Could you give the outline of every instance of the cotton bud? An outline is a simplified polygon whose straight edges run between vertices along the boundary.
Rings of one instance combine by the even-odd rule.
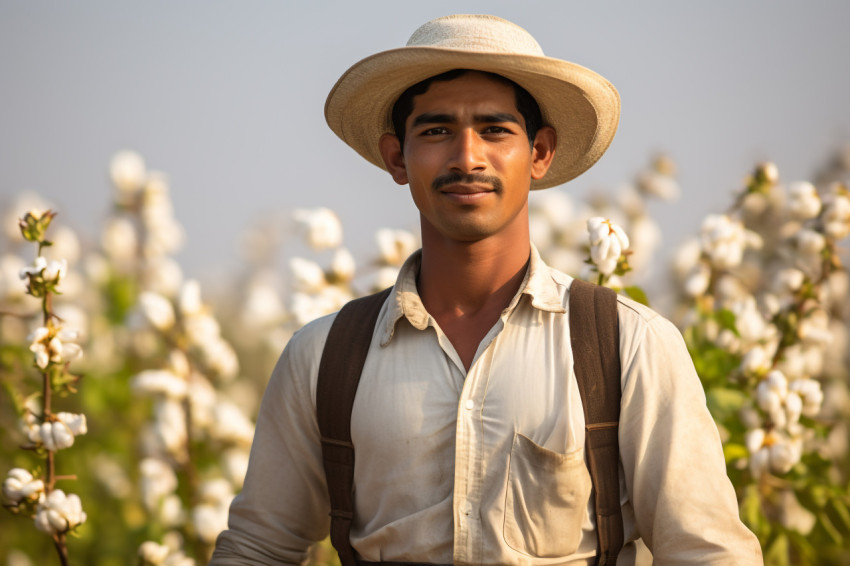
[[[296,209],[293,214],[296,221],[306,226],[306,241],[315,250],[335,248],[341,245],[343,236],[341,224],[338,215],[328,208],[318,208],[314,209]]]
[[[35,242],[44,242],[46,231],[56,214],[49,210],[44,211],[33,209],[24,214],[23,218],[18,221],[22,236],[28,241]]]
[[[313,293],[318,291],[327,285],[325,275],[321,267],[316,263],[306,259],[298,257],[294,257],[289,260],[289,265],[293,278],[293,286],[295,290],[308,293]]]
[[[41,498],[44,492],[44,484],[42,480],[36,479],[27,471],[21,468],[14,468],[8,472],[7,477],[3,483],[3,495],[6,501],[15,507],[23,500],[37,500]]]
[[[590,255],[600,274],[607,276],[612,275],[616,268],[622,254],[629,246],[629,239],[621,227],[602,217],[592,217],[587,222],[587,227],[591,244]]]
[[[798,182],[792,184],[789,188],[789,194],[788,209],[792,216],[800,220],[807,220],[817,217],[821,209],[821,200],[814,185],[808,182]]]
[[[385,265],[392,266],[401,266],[408,256],[416,250],[418,246],[416,237],[411,233],[405,230],[379,229],[375,235],[381,263]]]
[[[82,511],[81,499],[75,494],[67,495],[61,490],[53,490],[39,505],[35,517],[35,526],[43,532],[52,535],[65,533],[86,521],[86,513]]]
[[[144,319],[157,330],[162,331],[166,331],[172,328],[175,322],[175,315],[173,307],[170,301],[161,295],[151,292],[144,292],[139,295],[139,306]]]

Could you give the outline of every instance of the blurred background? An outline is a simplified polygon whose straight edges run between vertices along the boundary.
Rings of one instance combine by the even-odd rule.
[[[168,173],[177,216],[188,236],[178,259],[190,276],[212,276],[239,257],[240,236],[248,226],[294,207],[328,206],[338,212],[355,255],[373,247],[373,233],[378,227],[417,228],[417,216],[406,191],[339,141],[324,124],[323,105],[327,93],[344,69],[372,53],[402,45],[417,26],[431,18],[452,13],[492,13],[514,21],[532,32],[548,55],[571,60],[596,70],[618,87],[623,103],[619,132],[606,156],[592,170],[560,189],[576,196],[599,190],[614,191],[648,163],[655,152],[666,152],[674,159],[682,192],[679,202],[658,204],[652,212],[664,231],[664,254],[686,234],[694,234],[703,215],[723,209],[757,160],[775,160],[784,182],[805,179],[850,139],[850,64],[849,4],[843,1],[679,2],[478,1],[238,2],[85,0],[76,2],[3,0],[0,7],[0,207],[21,191],[34,191],[45,197],[83,237],[97,238],[100,222],[110,208],[109,159],[118,149],[134,149],[145,158],[148,168]]]

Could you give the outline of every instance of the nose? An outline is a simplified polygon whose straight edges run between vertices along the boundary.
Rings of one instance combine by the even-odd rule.
[[[480,172],[486,170],[486,164],[483,140],[473,128],[465,128],[458,133],[455,141],[453,154],[449,166],[451,170],[466,174],[476,172]]]

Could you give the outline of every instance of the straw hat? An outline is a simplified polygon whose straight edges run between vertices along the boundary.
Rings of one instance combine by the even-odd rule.
[[[576,177],[593,165],[603,154],[613,139],[619,119],[619,96],[615,88],[603,77],[577,64],[545,56],[537,41],[523,28],[498,17],[483,15],[453,15],[432,20],[415,31],[405,47],[384,51],[361,60],[346,71],[331,90],[325,105],[325,117],[331,129],[344,141],[370,162],[385,169],[379,150],[379,138],[386,132],[394,133],[391,118],[392,105],[406,89],[423,80],[453,69],[472,69],[494,73],[512,80],[527,90],[539,104],[544,124],[555,127],[558,142],[554,160],[546,176],[540,180],[532,180],[531,189],[546,188],[564,183]]]

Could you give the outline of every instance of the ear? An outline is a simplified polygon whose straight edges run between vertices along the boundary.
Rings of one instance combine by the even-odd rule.
[[[398,137],[393,134],[386,133],[381,136],[379,143],[379,147],[382,157],[387,169],[396,183],[400,185],[404,185],[408,183],[408,178],[403,154]]]
[[[550,166],[554,157],[555,149],[557,141],[557,135],[555,129],[549,126],[544,126],[538,130],[532,148],[532,154],[531,177],[536,180],[543,178]]]

